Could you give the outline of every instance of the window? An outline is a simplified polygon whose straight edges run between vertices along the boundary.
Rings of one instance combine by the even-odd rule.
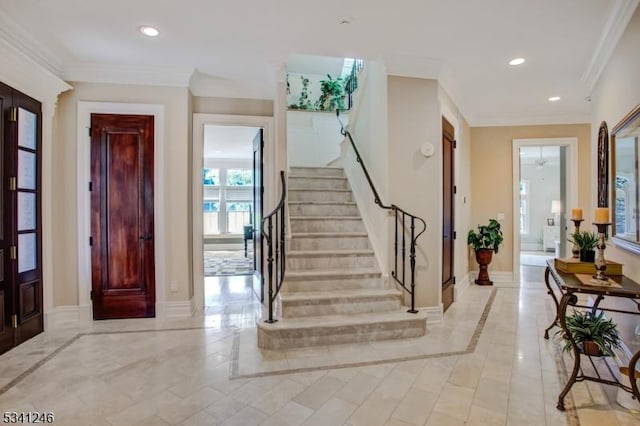
[[[529,180],[521,180],[520,183],[520,233],[523,235],[529,235],[529,205],[528,201],[529,193]]]
[[[243,233],[243,228],[245,225],[249,225],[251,212],[251,203],[241,202],[233,202],[231,203],[227,203],[227,228],[230,233]]]
[[[217,169],[205,168],[203,170],[203,184],[206,185],[219,185],[220,181],[219,176],[219,170]]]
[[[237,234],[243,234],[243,227],[251,223],[253,193],[253,174],[250,168],[234,168],[218,167],[216,168],[203,168],[203,212],[204,216],[203,227],[205,235],[230,233]]]
[[[227,177],[226,181],[226,185],[231,186],[252,186],[252,171],[247,169],[228,169],[226,175]]]

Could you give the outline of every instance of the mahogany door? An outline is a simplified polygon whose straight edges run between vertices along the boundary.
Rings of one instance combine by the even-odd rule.
[[[257,273],[257,278],[254,282],[254,291],[261,302],[264,302],[264,282],[262,273],[263,269],[263,264],[262,245],[263,241],[262,230],[263,206],[263,195],[264,191],[263,180],[263,154],[264,148],[263,129],[260,128],[253,141],[253,215],[254,233],[253,237],[254,251],[254,268]]]
[[[41,233],[41,195],[40,191],[41,175],[41,103],[5,85],[0,83],[0,109],[2,113],[0,121],[0,164],[2,180],[2,189],[0,193],[0,353],[27,340],[43,331],[43,315]]]
[[[154,116],[139,115],[91,114],[91,236],[92,288],[93,319],[137,318],[155,316],[154,235],[153,177],[154,173]]]
[[[454,227],[454,196],[455,192],[454,177],[454,152],[455,144],[453,127],[447,120],[443,118],[442,123],[443,132],[442,137],[443,159],[443,214],[442,237],[442,295],[443,309],[446,310],[454,302],[454,286],[455,282],[454,271],[454,240],[455,236]]]

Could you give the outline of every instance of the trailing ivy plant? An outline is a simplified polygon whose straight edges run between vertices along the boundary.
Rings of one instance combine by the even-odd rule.
[[[310,80],[304,76],[300,76],[302,85],[301,93],[297,104],[290,104],[288,109],[301,110],[313,110],[313,105],[310,98],[311,92],[309,89]]]

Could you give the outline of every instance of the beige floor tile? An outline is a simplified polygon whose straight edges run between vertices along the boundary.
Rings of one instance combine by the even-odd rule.
[[[360,405],[378,385],[380,383],[381,379],[370,375],[361,371],[353,379],[349,380],[339,392],[335,396],[356,405]]]
[[[506,410],[499,412],[474,405],[471,408],[468,419],[465,425],[472,426],[505,426],[507,419]]]
[[[471,407],[474,394],[474,390],[453,385],[446,384],[434,408],[434,411],[447,414],[463,421],[467,419],[470,407]]]
[[[400,400],[373,392],[362,404],[345,423],[345,425],[352,426],[369,426],[384,425],[398,405]]]
[[[465,426],[465,421],[455,417],[450,416],[450,415],[435,411],[433,411],[430,416],[425,426]]]
[[[305,426],[318,426],[341,425],[348,419],[358,406],[354,404],[339,398],[333,398],[329,400],[306,421],[302,424]]]
[[[407,423],[392,417],[392,418],[387,421],[384,426],[410,426],[413,424],[411,423]]]
[[[297,395],[294,399],[295,402],[312,409],[317,410],[339,390],[343,387],[345,383],[337,378],[324,376],[315,382],[305,390]]]
[[[214,426],[220,424],[215,418],[204,411],[200,411],[187,419],[180,423],[180,426]]]
[[[250,404],[253,407],[269,415],[273,414],[285,406],[286,406],[289,401],[306,389],[306,386],[298,382],[289,379],[285,379],[276,386],[267,391],[265,395]]]
[[[509,384],[499,381],[482,378],[479,383],[473,398],[473,405],[477,407],[482,408],[499,413],[506,413],[508,408],[509,398],[510,393]]]
[[[266,420],[262,425],[265,426],[269,425],[272,426],[297,426],[303,424],[314,412],[314,410],[310,409],[295,402],[291,401],[281,408],[273,415]]]
[[[395,419],[411,425],[423,425],[426,421],[431,413],[439,397],[438,394],[415,389],[411,389],[400,402],[399,404],[392,414],[391,420]]]

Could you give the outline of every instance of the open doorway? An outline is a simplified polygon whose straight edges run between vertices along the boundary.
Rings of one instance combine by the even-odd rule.
[[[234,301],[251,300],[253,291],[252,280],[241,277],[253,276],[256,266],[254,243],[254,231],[256,218],[256,204],[254,186],[256,179],[254,168],[254,139],[261,139],[262,129],[255,127],[233,126],[206,124],[203,130],[202,189],[202,243],[204,286],[204,306],[206,312],[213,311]]]
[[[555,257],[566,257],[568,248],[567,237],[567,211],[578,206],[577,193],[577,138],[559,138],[557,139],[522,139],[513,141],[514,194],[514,279],[519,280],[520,266],[546,266],[546,261]]]

